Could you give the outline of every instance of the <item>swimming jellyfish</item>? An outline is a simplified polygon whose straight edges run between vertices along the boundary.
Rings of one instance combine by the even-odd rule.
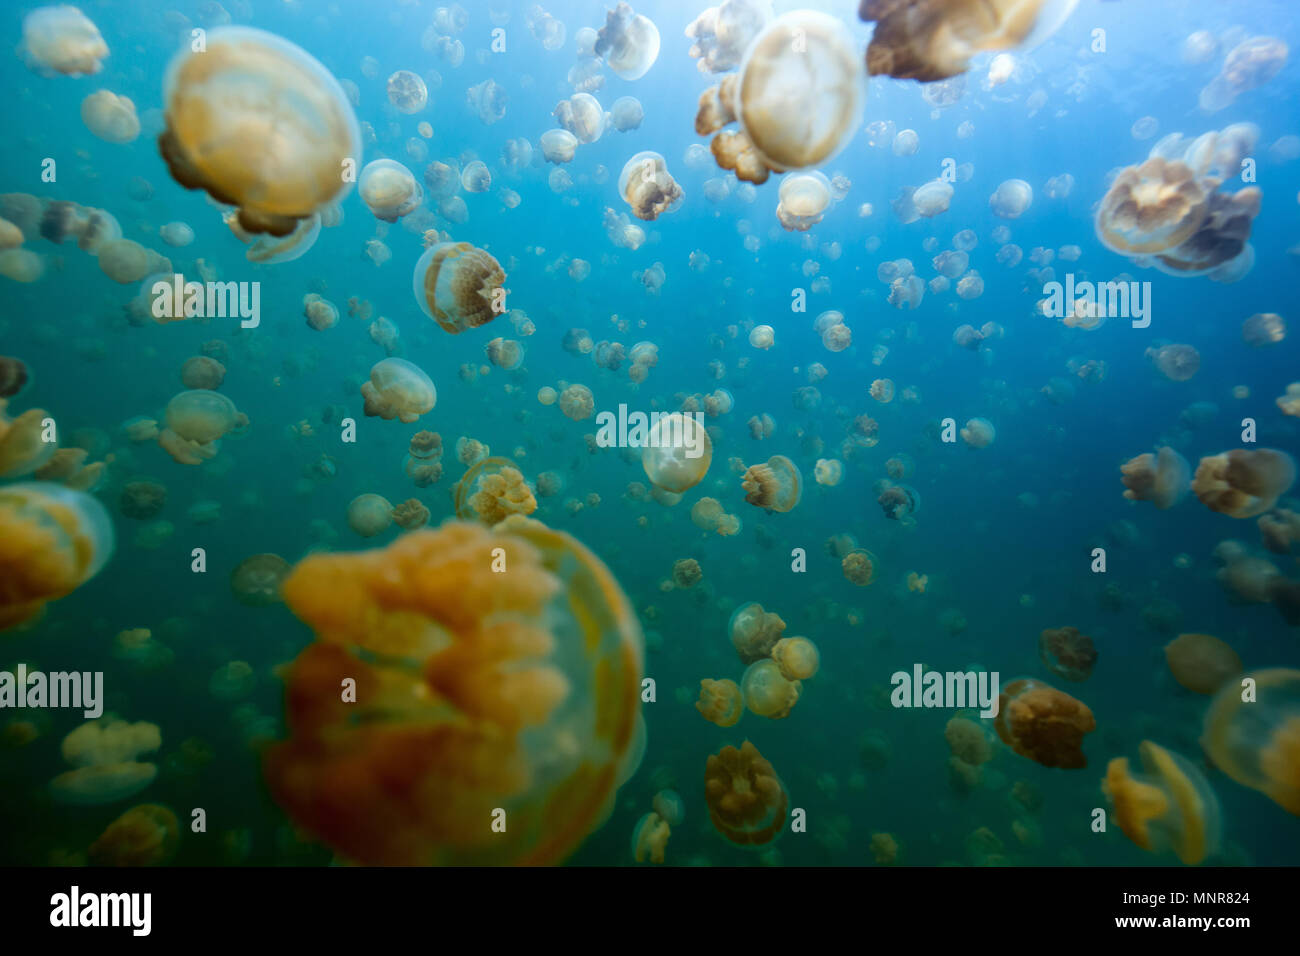
[[[419,112],[426,107],[428,96],[427,86],[421,77],[410,70],[398,70],[389,76],[386,86],[386,90],[389,101],[403,114],[411,115]]]
[[[742,486],[746,493],[745,501],[756,506],[778,512],[789,512],[798,504],[801,496],[802,477],[796,464],[784,455],[774,455],[765,463],[750,466],[742,476]]]
[[[1101,787],[1113,806],[1114,816],[1126,836],[1139,847],[1149,852],[1173,851],[1185,865],[1197,865],[1217,850],[1221,827],[1219,802],[1199,768],[1185,758],[1146,739],[1138,747],[1146,774],[1131,774],[1127,758],[1117,757],[1110,761]]]
[[[1165,659],[1172,675],[1181,686],[1196,693],[1208,695],[1213,694],[1231,678],[1241,673],[1243,668],[1241,659],[1234,649],[1225,642],[1211,635],[1198,633],[1183,633],[1164,646]]]
[[[1201,742],[1205,752],[1217,767],[1238,783],[1263,793],[1288,812],[1300,816],[1300,670],[1278,668],[1249,672],[1240,679],[1227,681],[1217,693],[1206,714]],[[1253,693],[1248,694],[1244,682],[1247,677],[1253,682]]]
[[[1189,464],[1183,456],[1169,446],[1160,446],[1155,455],[1144,453],[1121,465],[1121,479],[1125,487],[1124,498],[1134,501],[1150,501],[1160,510],[1168,509],[1181,500],[1190,487],[1191,472]]]
[[[454,334],[484,325],[505,311],[507,290],[503,288],[506,275],[499,262],[487,252],[464,242],[439,242],[426,249],[414,268],[413,282],[415,298],[422,311],[448,332]]]
[[[695,415],[672,413],[660,417],[649,430],[642,451],[642,466],[650,481],[657,487],[669,492],[680,494],[701,482],[709,470],[713,453],[712,442],[705,427]]]
[[[816,170],[805,173],[790,173],[783,178],[778,191],[777,217],[786,231],[806,231],[820,222],[831,201],[830,182],[822,172]]]
[[[774,612],[765,611],[762,605],[756,602],[749,602],[733,611],[728,626],[728,633],[740,659],[747,664],[770,658],[774,647],[782,637],[786,624],[782,618]]]
[[[997,216],[1010,219],[1018,218],[1031,206],[1033,195],[1032,187],[1022,179],[1010,179],[1001,183],[989,198],[989,206]]]
[[[802,687],[800,681],[786,678],[779,664],[770,658],[752,663],[746,670],[742,678],[741,686],[747,708],[757,715],[775,719],[782,719],[788,716],[800,697]]]
[[[406,167],[392,159],[376,159],[367,164],[362,170],[358,180],[358,187],[363,201],[376,218],[391,223],[415,210],[423,201],[424,193],[422,185]]]
[[[107,90],[101,90],[87,96],[82,102],[80,110],[82,121],[95,136],[107,142],[121,144],[132,142],[140,134],[140,124],[134,104],[130,99]]]
[[[1090,709],[1082,702],[1037,680],[1026,678],[1009,682],[1001,691],[995,725],[999,738],[1017,753],[1044,766],[1077,769],[1085,767],[1087,762],[1081,748],[1083,736],[1095,730],[1096,722]]]
[[[362,384],[361,391],[364,398],[364,411],[367,416],[377,416],[385,420],[396,418],[405,423],[413,423],[436,405],[436,389],[428,375],[414,363],[398,358],[387,358],[375,364],[371,369],[369,381]]]
[[[289,571],[290,565],[284,558],[272,553],[263,553],[250,556],[239,563],[231,573],[230,580],[231,590],[237,601],[248,606],[261,607],[273,605],[281,601],[280,589],[282,581]]]
[[[660,48],[660,37],[658,29],[650,19],[635,12],[629,4],[620,0],[614,9],[607,11],[606,25],[599,30],[593,50],[595,56],[601,57],[615,74],[624,80],[633,81],[642,78],[656,61]]]
[[[634,215],[641,220],[654,221],[660,214],[675,210],[683,198],[683,191],[668,171],[663,157],[656,152],[644,151],[630,158],[623,167],[618,183],[618,191],[631,208]]]
[[[799,636],[779,639],[772,649],[771,659],[777,663],[783,677],[792,681],[807,680],[816,674],[820,666],[820,656],[816,645],[809,639]]]
[[[354,532],[363,537],[373,537],[381,533],[389,527],[393,520],[393,505],[385,498],[377,494],[367,493],[358,496],[349,503],[346,514],[348,525]]]
[[[537,509],[537,503],[533,491],[521,472],[510,459],[495,456],[482,458],[471,466],[454,488],[454,498],[457,515],[463,519],[476,519],[490,526],[495,525],[510,515],[529,515]]]
[[[753,744],[746,740],[740,749],[725,745],[719,753],[708,757],[705,776],[705,795],[712,824],[719,833],[732,843],[745,847],[760,847],[773,841],[784,828],[788,811],[788,794],[769,761],[763,758]]]
[[[745,709],[744,698],[739,685],[730,679],[714,680],[706,678],[700,681],[700,695],[695,705],[697,709],[705,719],[721,727],[734,726],[740,719]]]
[[[163,866],[168,864],[175,855],[179,842],[179,823],[175,814],[167,807],[156,804],[142,804],[131,808],[107,826],[103,832],[88,849],[87,856],[92,865],[120,867],[129,866]]]
[[[1066,626],[1059,628],[1049,628],[1041,631],[1039,641],[1039,656],[1045,666],[1056,675],[1066,680],[1077,682],[1087,680],[1091,674],[1098,655],[1092,639],[1072,626]]]
[[[1272,509],[1280,496],[1294,484],[1296,476],[1295,462],[1287,452],[1268,448],[1255,450],[1236,449],[1213,456],[1202,458],[1193,476],[1191,488],[1201,502],[1211,510],[1237,518],[1255,517]]]
[[[32,64],[43,69],[71,76],[97,74],[102,68],[101,61],[109,55],[109,49],[96,25],[74,5],[40,6],[27,14],[23,21],[23,47]]]
[[[136,759],[161,747],[161,735],[158,725],[142,721],[132,724],[119,720],[88,720],[69,733],[62,741],[61,753],[65,761],[76,768],[56,776],[49,784],[50,794],[56,803],[78,806],[93,806],[116,802],[130,797],[149,786],[157,775],[157,764]]]

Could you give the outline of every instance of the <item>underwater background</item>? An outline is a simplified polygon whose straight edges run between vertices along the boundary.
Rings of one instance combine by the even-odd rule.
[[[129,237],[164,254],[188,277],[200,257],[225,280],[261,282],[261,325],[243,330],[235,318],[137,324],[126,308],[138,289],[114,282],[75,244],[27,243],[47,260],[38,282],[0,281],[0,354],[21,358],[31,377],[9,410],[49,409],[64,441],[111,460],[96,494],[113,513],[117,551],[99,573],[28,626],[0,635],[0,666],[105,672],[105,711],[160,727],[159,776],[137,800],[171,806],[182,823],[175,864],[329,864],[332,851],[299,835],[262,783],[259,749],[284,735],[281,666],[312,641],[312,631],[283,605],[248,607],[232,595],[228,573],[247,556],[386,546],[402,529],[365,541],[347,526],[347,503],[364,492],[424,502],[434,526],[454,515],[455,439],[470,436],[514,461],[529,480],[553,471],[563,484],[532,516],[581,540],[609,566],[640,618],[656,700],[642,705],[647,751],[606,821],[568,860],[573,865],[632,865],[631,834],[659,790],[676,789],[686,809],[667,846],[669,865],[1148,865],[1174,862],[1090,827],[1107,761],[1150,739],[1200,765],[1221,803],[1224,839],[1210,864],[1287,865],[1300,861],[1300,819],[1207,765],[1199,744],[1208,698],[1178,686],[1162,650],[1178,633],[1211,633],[1233,646],[1247,669],[1300,666],[1296,632],[1271,603],[1242,603],[1218,582],[1214,546],[1234,538],[1259,551],[1257,528],[1187,499],[1168,511],[1124,500],[1119,465],[1165,444],[1192,462],[1241,445],[1242,418],[1257,422],[1257,446],[1297,453],[1300,429],[1274,402],[1300,374],[1294,335],[1262,349],[1243,342],[1241,322],[1260,312],[1296,319],[1300,151],[1268,146],[1300,132],[1300,81],[1295,63],[1214,114],[1197,108],[1231,41],[1207,62],[1188,64],[1179,51],[1190,32],[1300,40],[1292,2],[1083,1],[1045,44],[1018,56],[1012,79],[985,89],[990,53],[975,56],[960,98],[936,109],[915,82],[872,76],[857,134],[821,171],[852,183],[807,233],[783,230],[775,215],[779,176],[752,190],[716,166],[687,164],[699,94],[717,80],[696,70],[684,32],[704,3],[642,0],[633,6],[658,26],[663,48],[648,75],[631,83],[609,73],[596,98],[638,97],[645,121],[578,147],[572,163],[506,170],[497,162],[506,140],[552,130],[556,103],[572,94],[575,31],[604,23],[604,3],[549,0],[569,38],[551,51],[530,30],[525,2],[467,3],[459,67],[422,44],[433,3],[248,3],[81,3],[113,51],[94,77],[42,77],[16,53],[0,58],[10,142],[0,155],[0,188],[109,210]],[[493,172],[491,190],[463,196],[466,221],[380,224],[354,191],[303,258],[257,266],[204,192],[178,186],[158,152],[164,72],[188,25],[247,24],[291,40],[360,92],[355,115],[374,130],[362,162],[388,155],[419,175],[429,160],[481,158]],[[1236,123],[1258,126],[1257,183],[1265,199],[1251,232],[1254,270],[1231,285],[1138,268],[1097,241],[1093,213],[1117,168],[1139,163],[1166,133],[1195,136]],[[914,665],[1043,679],[1086,702],[1097,719],[1084,770],[1046,769],[996,741],[974,787],[953,781],[944,729],[954,710],[891,708],[889,675]],[[83,722],[79,711],[0,714],[35,724],[0,751],[0,864],[84,863],[87,846],[130,804],[67,807],[50,799],[48,781],[66,769],[57,742]],[[670,508],[628,488],[648,481],[636,453],[588,444],[596,426],[537,403],[538,389],[585,383],[600,410],[678,410],[683,397],[727,388],[735,406],[708,419],[714,451],[709,474]],[[695,707],[701,678],[742,678],[727,628],[733,609],[756,600],[818,646],[822,664],[785,720],[748,713],[730,729],[705,721]],[[505,266],[510,307],[525,310],[536,332],[519,337],[506,321],[448,336],[417,309],[410,286],[425,227],[487,250]],[[222,391],[252,423],[197,468],[123,436],[123,422],[155,417],[181,387],[180,365],[215,339],[225,343]],[[770,761],[809,825],[755,852],[715,833],[703,798],[706,756],[746,739]],[[1054,275],[1152,282],[1150,328],[1117,318],[1090,332],[1035,313],[1044,282],[1030,250],[1080,247]],[[437,385],[437,405],[414,426],[361,415],[360,385],[387,352],[346,307],[355,296],[398,327],[397,355],[419,365]],[[685,200],[651,223],[640,249],[618,248],[605,233],[604,210],[627,211],[614,186],[625,161],[644,149],[662,154]],[[979,239],[969,255],[985,286],[976,299],[928,292],[915,309],[895,309],[877,267],[905,257],[928,282],[933,258],[967,228]],[[749,465],[779,453],[799,465],[803,497],[788,514],[750,506],[730,458]],[[1099,657],[1087,683],[1063,684],[1039,661],[1039,632],[1069,625],[1091,636]],[[890,209],[901,189],[935,179],[947,158],[974,166],[943,214],[903,224]],[[126,145],[98,140],[78,118],[82,98],[104,87],[135,101],[142,133]],[[658,361],[642,384],[562,345],[572,327],[600,340],[658,345]],[[914,459],[915,521],[890,521],[876,501],[887,458],[901,453]],[[444,477],[417,490],[401,467],[417,427],[442,434]],[[128,519],[116,505],[124,485],[143,478],[167,486],[165,507],[149,520]],[[1146,351],[1168,341],[1195,347],[1201,367],[1187,382],[1162,377]],[[430,103],[415,116],[393,109],[385,78],[403,68],[426,78]],[[849,534],[877,560],[870,587],[847,581],[828,539]],[[938,441],[936,422],[981,417],[997,428],[988,448]],[[1015,220],[995,217],[988,196],[1011,177],[1033,186],[1033,204]],[[504,118],[486,125],[466,103],[466,89],[491,78],[508,96]],[[706,494],[743,522],[732,537],[699,529],[688,512]],[[872,36],[852,3],[775,4],[831,12],[859,52]],[[248,662],[256,679],[236,700],[213,695],[212,675],[233,660]],[[880,120],[919,134],[914,155],[870,145],[866,125]],[[842,311],[853,344],[838,354],[824,347],[812,321],[825,310]],[[526,357],[514,371],[489,366],[484,345],[497,335],[519,339]],[[338,325],[319,332],[303,321],[303,296],[314,291],[340,308]],[[993,322],[1005,331],[976,352],[953,343],[954,328]],[[855,416],[879,421],[879,444],[839,454]],[[166,651],[132,660],[115,636],[145,627]],[[169,249],[157,231],[174,220],[193,227],[193,244]],[[843,480],[831,487],[813,480],[817,459],[843,458]],[[0,24],[16,50],[27,8],[10,4]],[[704,571],[693,587],[664,586],[685,557]],[[1026,256],[1014,267],[998,261],[1000,225]],[[876,860],[871,837],[886,832],[898,843],[894,860]],[[777,423],[772,436],[754,440],[746,421],[767,412]],[[816,404],[801,396],[814,362],[825,367]],[[506,51],[492,53],[490,6],[504,21]],[[1105,363],[1099,382],[1074,375],[1071,359]],[[881,404],[868,391],[885,377],[901,396]],[[754,324],[774,329],[770,349],[747,343]],[[1068,172],[1074,187],[1052,199],[1044,184]],[[208,834],[188,832],[192,807],[206,810]],[[198,502],[219,502],[217,521],[193,520]],[[357,442],[340,442],[338,420],[355,417]],[[379,266],[365,252],[373,238],[392,252]],[[193,548],[206,549],[207,573],[191,572]],[[1144,116],[1158,124],[1150,140],[1131,132]],[[1094,547],[1107,550],[1106,573],[1092,573]],[[656,290],[641,275],[659,263],[665,276]],[[560,193],[547,178],[560,167],[572,180]],[[807,311],[791,311],[793,289],[806,289]],[[793,548],[806,551],[806,572],[792,572]],[[44,158],[57,160],[57,180],[42,181]],[[330,478],[312,470],[323,454],[334,460]],[[1294,578],[1294,554],[1273,561]]]

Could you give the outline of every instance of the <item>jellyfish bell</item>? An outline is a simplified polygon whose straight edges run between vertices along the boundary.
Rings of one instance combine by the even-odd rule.
[[[628,159],[621,172],[618,183],[618,192],[639,219],[652,221],[665,212],[672,212],[679,206],[683,198],[683,191],[668,171],[665,160],[660,154],[650,151],[643,151]]]
[[[33,67],[70,76],[94,75],[102,69],[101,61],[109,55],[109,49],[96,25],[75,6],[67,5],[40,6],[27,14],[23,22],[23,50],[29,62]]]
[[[498,261],[485,251],[464,242],[441,242],[430,246],[416,263],[413,278],[414,295],[421,310],[451,334],[458,334],[466,329],[485,325],[503,311],[507,291],[503,287],[506,275]]]
[[[82,102],[80,110],[82,121],[95,136],[109,143],[124,144],[134,141],[140,133],[140,124],[134,104],[130,99],[107,90],[101,90],[87,96]]]
[[[1167,446],[1161,446],[1154,457],[1149,452],[1138,456],[1121,466],[1122,480],[1126,488],[1124,498],[1135,501],[1150,500],[1158,509],[1165,510],[1178,503],[1189,489],[1191,476],[1190,464],[1177,451]]]
[[[606,128],[606,115],[598,100],[588,93],[579,92],[573,95],[570,99],[561,101],[554,110],[554,116],[562,128],[574,136],[580,143],[589,144],[598,141]]]
[[[1279,668],[1247,672],[1241,681],[1250,678],[1256,693],[1243,702],[1243,682],[1227,680],[1215,695],[1205,716],[1201,744],[1214,766],[1238,783],[1262,793],[1291,814],[1300,816],[1300,670]]]
[[[422,415],[430,411],[436,403],[436,390],[429,376],[415,364],[401,358],[387,358],[372,366],[369,381],[360,386],[365,403],[364,411],[367,416],[377,416],[386,420],[396,418],[405,423],[413,423]]]
[[[241,604],[256,607],[270,606],[281,601],[280,585],[290,568],[290,564],[277,554],[263,553],[246,558],[232,571],[230,581],[232,593]]]
[[[620,0],[614,9],[607,11],[606,25],[598,31],[593,50],[594,55],[603,59],[616,75],[627,81],[634,81],[644,76],[656,61],[660,48],[660,35],[657,27],[648,17],[636,13],[629,4]]]
[[[566,163],[572,161],[579,141],[570,131],[563,129],[551,129],[542,134],[539,141],[544,159],[548,162],[556,164]]]
[[[1032,187],[1022,179],[1010,179],[1001,183],[989,198],[989,206],[998,217],[1010,219],[1018,218],[1031,206],[1033,195]]]
[[[708,472],[713,453],[712,442],[703,424],[696,416],[677,412],[662,416],[649,428],[642,451],[642,466],[653,485],[668,492],[679,494],[700,483]]]
[[[716,831],[728,841],[740,847],[755,848],[768,845],[778,837],[784,828],[788,814],[789,798],[784,786],[769,763],[747,739],[740,749],[725,745],[719,753],[708,757],[705,776],[705,795],[711,821]]]
[[[746,493],[745,500],[755,506],[782,513],[791,511],[799,502],[801,497],[802,477],[797,465],[787,457],[774,454],[766,463],[750,466],[742,477],[742,487]]]
[[[426,84],[420,76],[408,70],[399,70],[390,75],[387,81],[386,90],[389,101],[403,114],[411,115],[419,112],[427,106],[428,93]]]
[[[616,131],[625,132],[634,130],[640,127],[644,117],[644,109],[639,100],[631,96],[623,96],[614,101],[610,111],[610,123]]]
[[[358,180],[358,186],[362,199],[375,217],[387,222],[394,222],[416,209],[424,200],[424,189],[407,167],[391,159],[376,159],[367,164],[362,170]]]
[[[782,180],[778,192],[777,217],[787,231],[806,231],[820,222],[831,201],[831,191],[830,182],[824,174],[815,170],[810,172],[787,174]]]

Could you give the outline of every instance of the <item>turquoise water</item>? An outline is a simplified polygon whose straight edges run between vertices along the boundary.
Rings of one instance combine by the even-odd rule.
[[[642,706],[649,744],[639,770],[618,791],[611,817],[569,859],[580,866],[630,864],[629,837],[657,791],[671,787],[685,802],[685,821],[672,829],[669,864],[871,865],[870,837],[890,832],[900,847],[898,862],[1135,865],[1174,861],[1142,852],[1112,824],[1104,834],[1089,829],[1111,757],[1137,758],[1145,738],[1189,758],[1205,772],[1222,808],[1224,839],[1210,863],[1290,865],[1300,856],[1300,823],[1265,797],[1208,766],[1198,742],[1208,698],[1184,690],[1171,678],[1161,648],[1180,632],[1210,633],[1231,644],[1247,668],[1297,667],[1296,632],[1270,603],[1240,604],[1216,580],[1215,546],[1226,538],[1262,554],[1255,522],[1213,513],[1191,495],[1167,511],[1125,501],[1118,466],[1136,455],[1170,444],[1195,467],[1200,458],[1238,447],[1300,448],[1295,420],[1274,402],[1299,375],[1294,336],[1264,349],[1242,342],[1241,323],[1256,312],[1295,318],[1297,159],[1269,146],[1299,133],[1295,64],[1214,114],[1196,106],[1224,59],[1187,64],[1179,46],[1191,32],[1300,41],[1291,4],[1085,1],[1004,85],[983,89],[991,54],[977,56],[954,105],[935,110],[914,82],[873,76],[857,134],[820,168],[851,181],[848,191],[807,234],[782,230],[775,214],[779,175],[747,196],[731,174],[687,165],[698,95],[714,80],[695,69],[684,27],[700,12],[680,1],[636,5],[659,26],[663,49],[650,73],[630,83],[606,71],[600,102],[637,96],[645,122],[630,132],[607,131],[563,167],[540,161],[539,135],[554,126],[580,27],[601,26],[602,3],[550,3],[549,12],[568,26],[561,48],[547,51],[526,25],[526,3],[498,2],[506,51],[493,53],[489,5],[466,4],[465,61],[456,68],[421,44],[434,4],[227,4],[230,20],[281,35],[307,51],[359,93],[356,118],[374,129],[362,161],[391,156],[418,176],[430,160],[482,158],[494,184],[483,194],[461,193],[469,218],[461,224],[436,216],[419,230],[378,223],[355,190],[343,201],[343,221],[294,262],[261,266],[246,262],[241,245],[203,192],[177,185],[160,156],[163,76],[185,16],[190,26],[217,26],[216,4],[84,4],[112,52],[94,77],[41,77],[16,54],[2,57],[11,144],[0,157],[3,189],[108,209],[126,236],[168,256],[189,278],[199,256],[226,280],[261,282],[261,325],[242,331],[235,320],[132,324],[125,306],[135,295],[72,243],[28,242],[46,273],[30,284],[1,280],[0,354],[21,358],[31,378],[8,412],[45,408],[58,420],[62,443],[113,456],[95,495],[111,510],[118,542],[111,561],[40,620],[0,638],[0,666],[105,672],[107,711],[161,728],[158,779],[134,799],[175,809],[182,826],[177,864],[330,862],[331,850],[299,838],[265,789],[256,751],[285,733],[279,668],[312,640],[312,633],[285,606],[247,607],[231,597],[228,572],[248,555],[272,551],[293,563],[311,550],[387,546],[398,528],[365,542],[344,515],[354,496],[418,497],[434,523],[454,516],[455,439],[467,435],[514,460],[529,479],[554,471],[564,479],[533,515],[587,544],[609,567],[639,614],[655,701]],[[1253,225],[1254,270],[1233,285],[1142,270],[1103,246],[1092,218],[1116,168],[1141,162],[1161,136],[1196,135],[1244,122],[1259,128],[1256,158],[1262,210]],[[950,786],[944,728],[954,711],[889,707],[890,675],[916,664],[1046,681],[1084,701],[1096,716],[1084,770],[1046,769],[999,743],[986,720],[994,754],[972,793]],[[684,396],[727,388],[731,411],[707,421],[714,457],[707,477],[675,506],[633,499],[629,483],[648,482],[635,454],[588,448],[593,421],[574,422],[535,398],[539,388],[586,384],[598,410],[677,410]],[[67,711],[12,718],[35,721],[39,735],[0,752],[0,862],[73,862],[133,801],[71,808],[52,802],[46,783],[66,767],[58,742],[83,721]],[[818,645],[822,665],[787,718],[745,715],[734,728],[704,722],[694,706],[701,677],[741,679],[727,628],[732,609],[749,600]],[[451,337],[426,318],[411,299],[422,228],[489,250],[506,269],[509,307],[523,309],[537,329],[518,336],[507,319]],[[178,465],[153,443],[131,444],[120,426],[135,415],[161,419],[184,363],[210,341],[225,343],[222,391],[252,425],[200,467]],[[806,811],[807,833],[785,832],[766,852],[733,847],[710,824],[702,786],[707,755],[748,739],[774,764],[791,806]],[[1067,328],[1034,312],[1045,277],[1031,272],[1030,251],[1077,244],[1078,262],[1055,261],[1056,275],[1152,282],[1152,322],[1145,330],[1120,317],[1093,332]],[[361,415],[360,384],[385,353],[346,304],[366,299],[400,330],[400,356],[420,366],[438,387],[436,407],[417,426]],[[624,162],[643,149],[664,155],[685,199],[645,232],[639,250],[612,245],[602,224],[603,209],[627,211],[615,187]],[[972,229],[979,243],[969,252],[985,291],[976,299],[927,292],[919,308],[901,312],[890,305],[880,263],[907,257],[927,282],[932,258]],[[730,464],[786,455],[801,468],[804,493],[789,513],[754,507]],[[1086,682],[1067,684],[1039,660],[1038,633],[1068,624],[1092,636],[1099,661]],[[659,363],[639,387],[561,341],[571,327],[594,339],[659,346]],[[142,132],[132,143],[110,144],[92,135],[78,116],[85,95],[106,87],[135,101]],[[974,166],[932,219],[901,224],[889,206],[900,190],[938,177],[946,159]],[[921,503],[912,526],[888,520],[876,500],[890,455],[907,453]],[[445,447],[443,479],[418,490],[401,470],[417,428],[439,431]],[[877,557],[877,578],[868,588],[847,581],[826,542],[847,533]],[[151,670],[114,656],[114,635],[148,627],[172,660]],[[120,513],[123,485],[143,477],[167,486],[167,502],[155,519],[133,520]],[[429,81],[429,107],[404,116],[388,105],[384,80],[403,68]],[[1158,374],[1145,350],[1162,342],[1193,345],[1200,370],[1187,382]],[[935,440],[936,422],[986,417],[997,440],[982,450]],[[257,675],[249,696],[234,702],[214,698],[208,681],[219,666],[246,660]],[[469,376],[494,336],[517,338],[527,351],[516,370]],[[489,78],[508,96],[505,117],[485,126],[465,104],[465,90]],[[998,219],[987,199],[1004,179],[1032,185],[1032,206],[1018,219]],[[744,523],[735,537],[701,531],[689,508],[711,495]],[[920,136],[915,155],[868,145],[867,123],[891,122]],[[812,320],[838,309],[852,330],[852,347],[833,354],[819,342]],[[999,323],[1006,331],[981,353],[956,347],[951,334],[961,324]],[[338,325],[313,331],[302,318],[302,296],[315,291],[340,307]],[[839,447],[856,415],[879,421],[879,444],[845,458]],[[535,163],[519,173],[498,165],[504,142],[522,136],[534,143]],[[843,21],[845,36],[861,52],[872,33],[848,2],[823,6]],[[704,578],[690,589],[665,589],[674,561],[694,557]],[[827,372],[813,409],[795,407],[813,362]],[[842,483],[824,488],[813,480],[817,459],[842,458]],[[1102,360],[1104,381],[1088,383],[1071,374],[1071,359]],[[993,233],[1001,225],[1025,260],[1002,265]],[[890,756],[880,766],[862,753],[864,735],[884,735]],[[757,442],[745,422],[764,411],[776,419],[774,434]],[[157,230],[183,221],[195,240],[169,248]],[[215,523],[194,523],[187,510],[198,501],[220,502]],[[1011,798],[1019,780],[1042,793],[1035,814]],[[766,323],[776,336],[766,351],[746,343],[747,328]],[[874,402],[868,388],[879,377],[896,382],[899,398]],[[364,255],[366,241],[381,237],[393,256],[381,266]],[[661,263],[666,279],[656,295],[637,275]],[[26,9],[0,17],[16,48]],[[356,418],[357,442],[339,441],[339,417]],[[1068,197],[1047,195],[1051,177],[1074,178]],[[562,167],[573,187],[557,195],[547,176]],[[321,480],[309,470],[327,454],[338,474]],[[1269,555],[1284,576],[1297,574],[1294,555]],[[996,835],[997,851],[971,847],[978,829]],[[1258,445],[1242,446],[1242,418],[1254,418]],[[1054,379],[1070,380],[1065,401],[1041,391]],[[202,807],[208,834],[190,832],[189,811]],[[1141,142],[1130,132],[1146,116],[1159,131]],[[706,199],[706,181],[729,182],[729,195]],[[192,549],[206,549],[205,575],[191,572]],[[929,575],[924,594],[908,590],[909,572]],[[807,311],[792,312],[792,289],[807,289]],[[1105,574],[1092,573],[1094,547],[1108,552]],[[792,548],[806,551],[806,572],[792,572]],[[592,264],[582,281],[569,274],[572,259]],[[54,158],[54,182],[43,181],[42,160]]]

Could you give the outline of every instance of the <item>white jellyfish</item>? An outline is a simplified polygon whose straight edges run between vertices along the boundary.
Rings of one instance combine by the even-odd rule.
[[[996,215],[1003,218],[1012,219],[1020,217],[1031,205],[1033,196],[1032,187],[1022,179],[1010,179],[1001,183],[989,197],[989,206]]]
[[[364,202],[376,217],[387,222],[395,222],[401,217],[411,212],[423,202],[424,190],[411,172],[402,164],[390,159],[378,159],[370,162],[363,169],[359,178],[359,191]]]
[[[632,81],[639,79],[647,73],[658,57],[660,46],[660,37],[658,29],[650,19],[636,13],[627,2],[619,2],[614,9],[607,11],[606,25],[599,31],[593,51],[596,56],[603,58],[613,72],[622,79]]]
[[[805,173],[791,173],[784,177],[779,188],[778,197],[777,216],[784,228],[790,231],[806,231],[821,221],[831,201],[830,181],[819,170]]]

